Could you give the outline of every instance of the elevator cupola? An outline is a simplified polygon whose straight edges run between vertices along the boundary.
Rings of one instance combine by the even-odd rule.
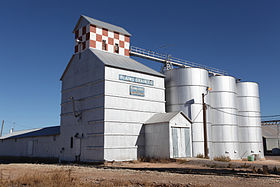
[[[73,31],[75,35],[75,53],[81,52],[89,48],[92,48],[117,54],[125,56],[129,56],[130,38],[131,34],[121,27],[110,24],[82,15],[80,18]]]

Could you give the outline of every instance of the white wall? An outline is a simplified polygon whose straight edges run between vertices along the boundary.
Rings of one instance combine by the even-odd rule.
[[[169,123],[160,123],[158,124],[149,124],[145,125],[145,155],[146,157],[155,158],[167,158],[167,159],[171,158],[170,151],[171,136],[169,135],[170,127]]]
[[[80,154],[80,161],[103,161],[104,159],[104,114],[104,66],[90,50],[86,50],[81,55],[80,60],[78,54],[74,57],[69,67],[62,80],[62,84],[61,115],[61,138],[60,149],[64,148],[64,151],[62,151],[61,158],[68,161],[74,161]],[[70,97],[74,97],[76,111],[81,114],[79,117],[74,117],[73,112],[73,105]],[[73,136],[73,148],[69,147]],[[78,132],[78,138],[74,137]]]
[[[104,156],[105,160],[134,160],[138,157],[144,156],[144,130],[142,124],[146,121],[153,115],[157,113],[165,113],[165,107],[164,78],[144,74],[135,72],[118,69],[110,67],[105,67],[105,113]],[[119,79],[120,74],[155,81],[153,86],[125,81]],[[129,89],[130,85],[141,87],[145,88],[145,96],[143,97],[131,95]]]
[[[53,136],[42,136],[38,137],[18,138],[14,138],[2,140],[0,140],[0,155],[3,156],[27,157],[31,157],[52,158],[58,158],[59,152],[58,141],[59,143],[59,137],[60,136],[57,135]],[[28,153],[28,143],[31,141],[33,145],[32,150],[32,154]]]

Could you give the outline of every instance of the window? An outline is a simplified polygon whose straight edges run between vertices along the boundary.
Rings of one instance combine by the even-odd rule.
[[[102,50],[107,50],[107,47],[106,40],[102,40]]]
[[[79,30],[78,29],[75,33],[75,39],[77,39],[79,34]]]
[[[82,49],[85,50],[86,46],[86,42],[83,42],[82,45]]]
[[[114,48],[115,52],[115,53],[119,53],[119,45],[117,44],[115,44],[115,50]]]
[[[73,148],[73,137],[71,137],[70,142],[70,148]]]

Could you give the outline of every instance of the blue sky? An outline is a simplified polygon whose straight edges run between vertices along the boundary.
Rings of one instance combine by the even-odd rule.
[[[257,81],[260,85],[261,105],[262,115],[280,114],[279,82],[280,56],[280,0],[226,0],[146,1],[96,1],[92,0],[66,1],[32,1],[28,0],[22,1],[0,1],[0,20],[1,26],[0,33],[1,37],[0,48],[1,65],[0,72],[0,120],[6,120],[5,133],[13,126],[16,130],[38,127],[60,125],[60,95],[61,83],[59,79],[65,68],[74,50],[74,36],[72,31],[81,14],[124,27],[132,34],[131,45],[151,49],[157,49],[164,45],[169,46],[158,50],[159,52],[171,54],[172,56],[197,62],[206,65],[226,70],[230,74],[245,81]],[[136,59],[153,68],[159,69],[160,65],[154,62]]]

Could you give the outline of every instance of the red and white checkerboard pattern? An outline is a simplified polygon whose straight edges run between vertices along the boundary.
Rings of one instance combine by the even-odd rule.
[[[75,32],[75,40],[77,40],[81,41],[79,45],[77,41],[75,41],[75,53],[81,52],[90,47],[93,48],[113,53],[117,53],[115,50],[115,45],[118,44],[118,54],[125,56],[129,56],[130,37],[126,35],[120,34],[120,33],[108,30],[105,28],[101,28],[94,25],[89,24],[85,26],[76,31]],[[103,45],[103,41],[106,41],[106,45],[105,50]]]

